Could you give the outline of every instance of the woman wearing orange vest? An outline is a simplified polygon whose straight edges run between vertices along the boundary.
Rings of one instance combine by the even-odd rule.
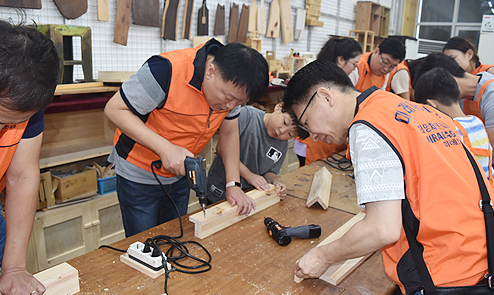
[[[443,68],[453,75],[459,87],[461,97],[463,101],[462,105],[463,111],[466,115],[473,115],[478,117],[483,121],[488,134],[491,145],[494,146],[494,112],[491,110],[494,110],[494,75],[487,72],[482,72],[476,75],[473,75],[467,72],[452,58],[442,53],[432,53],[422,59],[414,75],[413,82],[413,87],[422,74],[436,67]]]
[[[46,288],[26,270],[27,251],[38,201],[38,194],[40,181],[39,158],[44,127],[44,109],[52,100],[57,83],[60,64],[58,54],[52,41],[33,26],[15,25],[0,20],[0,191],[6,189],[5,204],[5,219],[0,213],[0,294],[42,294]]]
[[[250,100],[254,101],[261,97],[268,85],[268,66],[263,56],[255,50],[238,43],[232,43],[225,46],[213,39],[198,47],[166,52],[150,58],[121,88],[110,100],[105,108],[105,114],[118,127],[114,139],[114,147],[109,157],[109,161],[114,163],[117,176],[117,191],[125,230],[127,237],[178,217],[175,208],[162,189],[156,178],[163,184],[177,205],[180,215],[186,214],[188,205],[189,189],[185,176],[184,160],[186,156],[193,157],[203,149],[218,129],[220,133],[220,141],[225,148],[220,156],[225,164],[226,182],[240,183],[239,163],[238,106]],[[234,184],[226,189],[226,199],[233,205],[238,204],[237,214],[248,214],[256,203]]]
[[[316,60],[297,72],[288,83],[284,99],[284,108],[293,110],[302,128],[308,130],[313,139],[342,144],[349,138],[349,150],[347,155],[351,157],[354,169],[358,204],[366,209],[366,218],[354,224],[340,239],[323,246],[313,248],[296,263],[296,275],[300,278],[320,277],[331,264],[372,253],[382,248],[385,269],[390,278],[399,285],[403,294],[414,294],[424,288],[409,250],[407,236],[404,231],[404,225],[411,229],[411,237],[415,237],[422,257],[434,284],[439,287],[475,285],[482,280],[488,269],[484,216],[479,206],[481,195],[477,179],[468,156],[470,152],[464,148],[451,118],[429,106],[416,104],[374,87],[362,93],[355,91],[352,84],[343,71],[333,64]],[[493,195],[492,187],[488,186],[488,194]],[[485,175],[481,174],[480,178],[487,182]]]
[[[494,75],[494,65],[482,64],[477,54],[477,50],[475,45],[468,39],[464,37],[457,36],[449,39],[443,48],[443,53],[453,58],[465,71],[475,75],[481,72],[486,71]]]

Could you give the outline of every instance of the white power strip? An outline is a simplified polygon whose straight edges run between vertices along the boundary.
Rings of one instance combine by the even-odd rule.
[[[145,244],[141,242],[135,242],[129,246],[127,252],[130,258],[146,266],[155,271],[159,270],[163,268],[163,262],[161,256],[153,257],[151,256],[153,252],[153,247],[150,248],[151,251],[147,253],[143,252]]]

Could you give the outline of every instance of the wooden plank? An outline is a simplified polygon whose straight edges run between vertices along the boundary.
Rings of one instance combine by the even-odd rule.
[[[315,174],[311,185],[311,189],[306,203],[307,207],[310,207],[317,202],[326,210],[329,205],[330,195],[331,191],[332,175],[325,167],[320,168]]]
[[[108,0],[97,0],[97,16],[99,21],[109,21],[109,4]]]
[[[66,294],[68,295],[77,293],[80,291],[78,270],[72,266],[65,262],[35,274],[33,276],[45,286],[46,290],[44,295],[49,295]]]
[[[195,224],[195,236],[202,239],[211,235],[237,222],[247,218],[245,215],[236,215],[237,206],[232,207],[227,200],[207,209],[205,218],[202,211],[189,216],[189,220]],[[270,185],[271,189],[269,192],[254,190],[246,193],[256,202],[256,210],[252,210],[248,217],[249,217],[263,210],[280,201],[280,199],[275,190],[274,186]]]
[[[336,263],[331,265],[326,272],[322,274],[319,278],[333,285],[337,285],[370,256],[374,253],[370,253],[370,254],[357,258],[347,260]],[[353,225],[361,220],[365,217],[365,213],[360,212],[335,231],[329,236],[316,246],[319,247],[328,244],[342,237]],[[303,281],[295,275],[294,280],[297,283]]]
[[[191,40],[191,38],[192,16],[194,3],[194,0],[185,0],[185,4],[184,15],[183,23],[182,38],[187,39]]]
[[[225,33],[225,6],[223,5],[217,4],[217,7],[215,20],[214,31],[214,35],[224,35]]]
[[[42,5],[41,0],[0,0],[0,6],[13,7],[22,8],[26,8],[41,9]]]
[[[418,3],[420,1],[416,0],[407,0],[406,2],[405,0],[405,5],[403,17],[402,28],[401,35],[407,36],[411,36],[411,37],[415,36],[415,27],[416,19],[417,15],[416,15]]]
[[[95,80],[97,81],[111,83],[122,83],[128,80],[135,72],[136,71],[99,71],[98,74],[98,79]]]
[[[242,6],[242,10],[240,15],[240,19],[238,28],[237,37],[236,41],[245,44],[247,35],[249,18],[249,6],[248,6],[244,4]]]
[[[113,42],[126,46],[127,44],[128,32],[130,24],[130,10],[131,0],[116,0],[117,7],[115,20],[114,37]]]
[[[63,16],[68,19],[74,19],[79,17],[85,13],[86,13],[88,5],[87,4],[87,0],[53,0],[58,9]]]
[[[208,32],[209,26],[209,11],[206,5],[206,0],[203,0],[202,5],[198,12],[197,33],[198,36],[205,36],[209,35],[209,30]]]
[[[262,35],[266,34],[267,26],[267,13],[264,4],[264,0],[261,0],[261,3],[258,9],[257,16],[257,29],[258,33]]]
[[[180,0],[167,0],[165,4],[163,15],[162,23],[161,36],[164,40],[172,40],[176,41],[177,37],[178,17],[179,8],[180,4]]]
[[[233,2],[232,6],[230,10],[229,30],[227,39],[227,43],[231,43],[236,41],[237,37],[238,26],[239,14],[239,5]]]
[[[294,40],[293,35],[292,17],[291,14],[291,5],[290,0],[279,0],[280,2],[280,10],[281,28],[283,40],[283,43],[286,44]]]
[[[257,29],[257,9],[256,0],[252,0],[252,3],[249,9],[248,26],[248,32],[255,32]]]
[[[278,38],[280,29],[280,15],[279,0],[274,0],[271,2],[269,19],[267,29],[266,37],[273,38]]]
[[[159,0],[141,0],[137,1],[133,1],[132,13],[133,19],[133,24],[139,25],[156,27],[160,27],[160,4]]]
[[[153,279],[155,279],[164,274],[165,274],[165,270],[163,268],[157,271],[155,271],[139,263],[132,259],[128,256],[128,253],[125,253],[120,256],[120,261],[125,264],[135,269],[152,278]],[[170,267],[169,263],[166,264]]]

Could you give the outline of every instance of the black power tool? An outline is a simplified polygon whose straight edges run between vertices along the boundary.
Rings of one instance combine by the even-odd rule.
[[[284,246],[288,245],[291,241],[291,237],[303,239],[320,237],[321,233],[321,227],[318,225],[314,225],[314,224],[296,227],[285,227],[276,222],[272,218],[266,217],[264,223],[266,226],[269,234],[279,245]]]
[[[186,174],[187,179],[189,187],[195,191],[204,214],[206,218],[205,207],[207,204],[207,180],[205,168],[206,162],[204,158],[198,158],[186,157],[184,163]]]

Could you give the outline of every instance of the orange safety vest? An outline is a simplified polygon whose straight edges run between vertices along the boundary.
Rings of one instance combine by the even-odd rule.
[[[369,64],[369,60],[372,53],[373,52],[369,52],[362,55],[357,65],[358,73],[358,80],[355,87],[358,91],[362,92],[371,87],[375,86],[383,90],[389,91],[388,86],[388,81],[390,76],[389,73],[383,76],[376,76],[371,70]]]
[[[488,268],[487,263],[486,232],[483,213],[479,206],[481,196],[476,177],[465,151],[452,119],[429,106],[404,100],[393,94],[376,90],[367,97],[360,96],[358,100],[358,110],[351,124],[362,123],[372,128],[386,140],[397,154],[403,166],[405,194],[414,215],[403,213],[404,220],[409,220],[419,245],[423,247],[423,257],[435,285],[441,287],[474,285],[482,279]],[[406,290],[420,285],[403,227],[398,241],[383,248],[383,258],[385,269],[390,278],[399,285],[403,293],[407,295]],[[486,186],[490,195],[494,193],[491,186]]]
[[[161,53],[160,56],[170,62],[172,71],[169,89],[165,105],[160,109],[153,110],[143,121],[149,128],[172,143],[187,149],[195,155],[202,151],[230,111],[215,111],[211,110],[202,90],[202,81],[197,82],[197,76],[202,77],[204,73],[197,73],[198,70],[203,71],[207,55],[205,44],[197,47]],[[156,153],[144,146],[134,141],[124,134],[117,128],[114,138],[114,144],[118,154],[129,162],[151,173],[151,163],[160,158]],[[171,177],[175,175],[162,168],[155,170],[156,174],[167,177]],[[193,62],[197,58],[203,62],[202,66],[195,67]]]
[[[334,153],[340,152],[346,149],[348,145],[342,145],[330,144],[319,141],[315,142],[309,137],[301,142],[306,144],[306,159],[305,164],[307,165],[316,161],[320,159],[324,159],[330,156]]]
[[[479,63],[481,64],[475,69],[470,73],[474,75],[475,75],[481,72],[487,71],[489,69],[493,67],[494,67],[494,65],[487,64],[483,64]]]
[[[472,115],[476,116],[481,119],[484,124],[485,124],[485,120],[481,113],[480,104],[481,100],[485,90],[490,83],[494,82],[494,78],[486,82],[482,85],[478,94],[476,98],[476,100],[464,99],[463,106],[463,110],[466,115]]]
[[[492,151],[489,147],[488,149],[478,148],[473,147],[469,138],[466,130],[461,123],[455,120],[454,121],[455,125],[460,131],[463,137],[463,141],[464,143],[475,156],[484,157],[489,157],[489,181],[493,186],[494,184],[492,174],[492,161],[491,163],[492,157]]]
[[[386,91],[391,92],[391,84],[395,74],[399,71],[401,70],[405,70],[408,72],[408,76],[411,77],[410,72],[407,64],[405,60],[404,60],[398,64],[396,68],[391,72],[389,73],[390,77],[389,77],[387,86],[386,87]],[[410,93],[412,89],[411,80],[411,78],[409,80],[409,88],[408,92]]]
[[[0,192],[6,187],[6,181],[5,176],[8,168],[15,153],[17,147],[22,137],[27,126],[29,120],[21,123],[11,124],[6,124],[0,132],[0,178]]]

